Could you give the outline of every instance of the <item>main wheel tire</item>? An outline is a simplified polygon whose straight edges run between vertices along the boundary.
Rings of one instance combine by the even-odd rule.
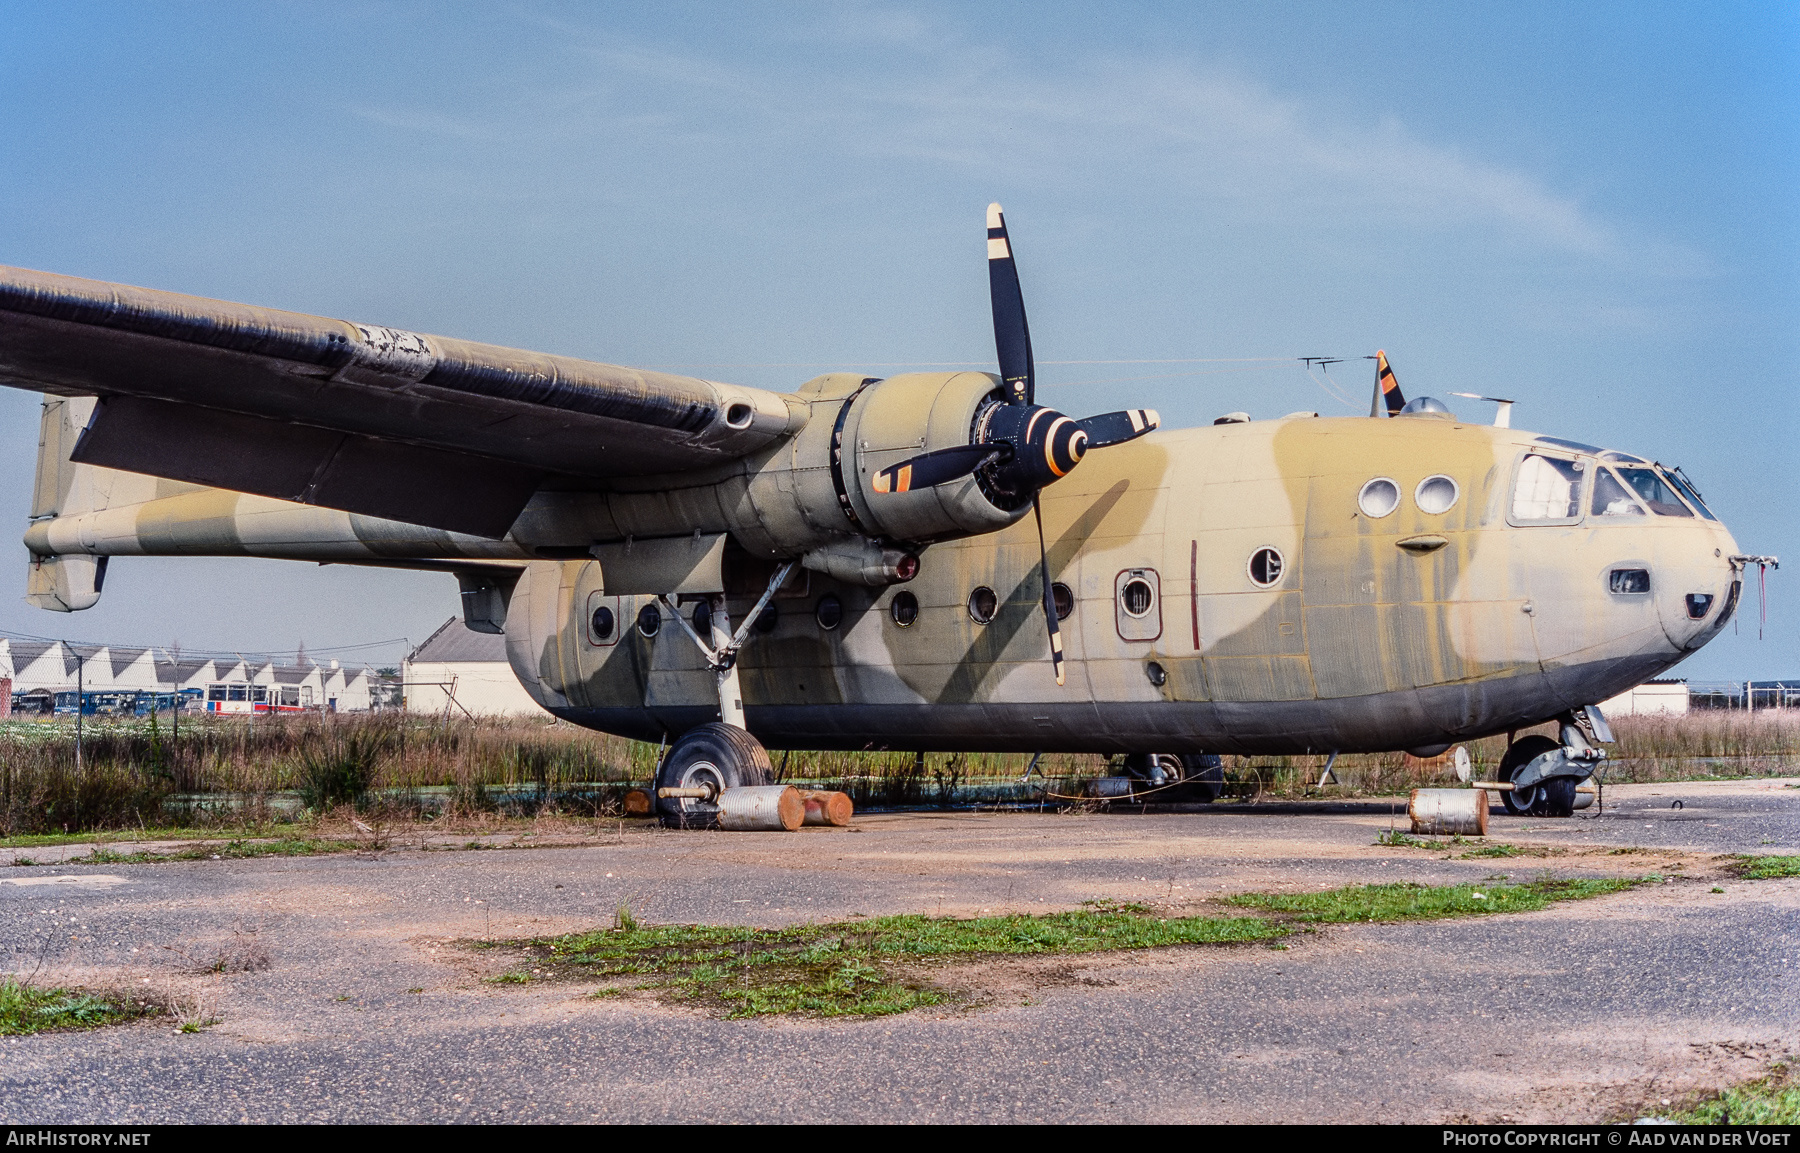
[[[766,749],[745,730],[717,721],[686,732],[673,743],[659,768],[655,784],[656,791],[669,787],[694,788],[710,786],[719,790],[736,787],[767,785],[773,783],[773,770]],[[710,828],[717,822],[717,804],[692,798],[664,798],[656,796],[657,815],[665,826],[675,828]]]
[[[1531,735],[1514,742],[1504,754],[1497,774],[1500,781],[1509,782],[1537,757],[1561,747],[1557,741],[1543,735]],[[1542,787],[1534,786],[1528,789],[1502,792],[1502,802],[1508,812],[1515,815],[1528,815],[1539,809],[1542,799]]]
[[[1540,787],[1535,811],[1538,815],[1548,817],[1568,817],[1573,814],[1575,807],[1577,779],[1569,776],[1559,776],[1545,780]]]
[[[1222,759],[1216,754],[1184,754],[1181,758],[1185,768],[1184,778],[1188,783],[1193,799],[1203,803],[1212,803],[1223,793],[1225,777]]]

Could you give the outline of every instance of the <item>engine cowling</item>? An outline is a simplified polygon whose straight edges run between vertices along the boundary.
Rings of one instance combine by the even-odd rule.
[[[997,502],[977,475],[930,487],[897,491],[883,483],[882,471],[927,452],[969,444],[980,435],[981,418],[1001,400],[1000,381],[990,374],[968,372],[951,374],[904,374],[868,385],[846,405],[835,440],[834,480],[841,478],[841,500],[849,510],[847,518],[866,535],[897,541],[924,543],[997,531],[1017,521],[1029,507],[1025,503]]]
[[[751,555],[767,559],[803,558],[808,567],[871,586],[909,579],[917,564],[907,560],[921,545],[1006,529],[1029,511],[1029,502],[1011,500],[990,474],[904,491],[881,490],[881,471],[924,452],[970,444],[979,439],[1000,396],[1000,382],[989,373],[910,373],[876,381],[843,373],[815,379],[787,398],[801,427],[786,440],[714,472],[618,479],[607,492],[555,491],[540,493],[514,527],[514,537],[541,557],[568,557],[600,544],[724,532]]]

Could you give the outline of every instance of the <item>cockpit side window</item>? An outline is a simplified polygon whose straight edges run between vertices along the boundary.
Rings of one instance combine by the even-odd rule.
[[[1592,514],[1599,516],[1645,516],[1644,509],[1632,496],[1626,486],[1608,469],[1603,468],[1596,471],[1594,492],[1591,507]]]
[[[1688,502],[1703,518],[1710,520],[1717,520],[1703,501],[1691,483],[1685,478],[1680,469],[1663,466],[1663,476]]]
[[[1515,482],[1510,519],[1515,522],[1567,522],[1579,519],[1586,467],[1582,462],[1529,453],[1520,462]]]
[[[1652,511],[1660,515],[1691,518],[1693,514],[1660,475],[1648,468],[1625,468],[1620,470],[1620,476],[1650,507]]]

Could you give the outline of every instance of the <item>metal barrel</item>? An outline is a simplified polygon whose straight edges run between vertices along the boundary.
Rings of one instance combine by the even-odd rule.
[[[822,826],[843,827],[848,825],[853,815],[854,809],[852,800],[846,793],[839,791],[804,791],[801,795],[804,806],[804,825],[809,826]]]
[[[1412,833],[1426,835],[1448,835],[1453,834],[1485,836],[1487,831],[1488,811],[1488,791],[1480,789],[1415,789],[1410,794],[1408,812],[1412,822]]]
[[[1129,798],[1133,795],[1134,787],[1142,782],[1133,778],[1122,776],[1097,777],[1092,786],[1093,795],[1098,798],[1109,799]]]
[[[718,794],[717,824],[719,828],[734,831],[792,831],[800,828],[805,818],[805,805],[798,790],[788,785],[729,787]]]

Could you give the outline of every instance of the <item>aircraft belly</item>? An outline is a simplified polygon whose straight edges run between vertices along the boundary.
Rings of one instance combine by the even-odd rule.
[[[1001,752],[1085,752],[1103,754],[1151,751],[1284,755],[1391,750],[1475,737],[1535,723],[1568,707],[1568,699],[1659,668],[1653,660],[1639,668],[1611,661],[1596,666],[1567,668],[1552,676],[1517,677],[1326,700],[1217,702],[1141,701],[1042,703],[914,703],[768,704],[746,701],[746,720],[751,732],[771,748]],[[551,711],[574,723],[648,741],[716,719],[716,708],[692,702],[682,706],[553,707]]]

